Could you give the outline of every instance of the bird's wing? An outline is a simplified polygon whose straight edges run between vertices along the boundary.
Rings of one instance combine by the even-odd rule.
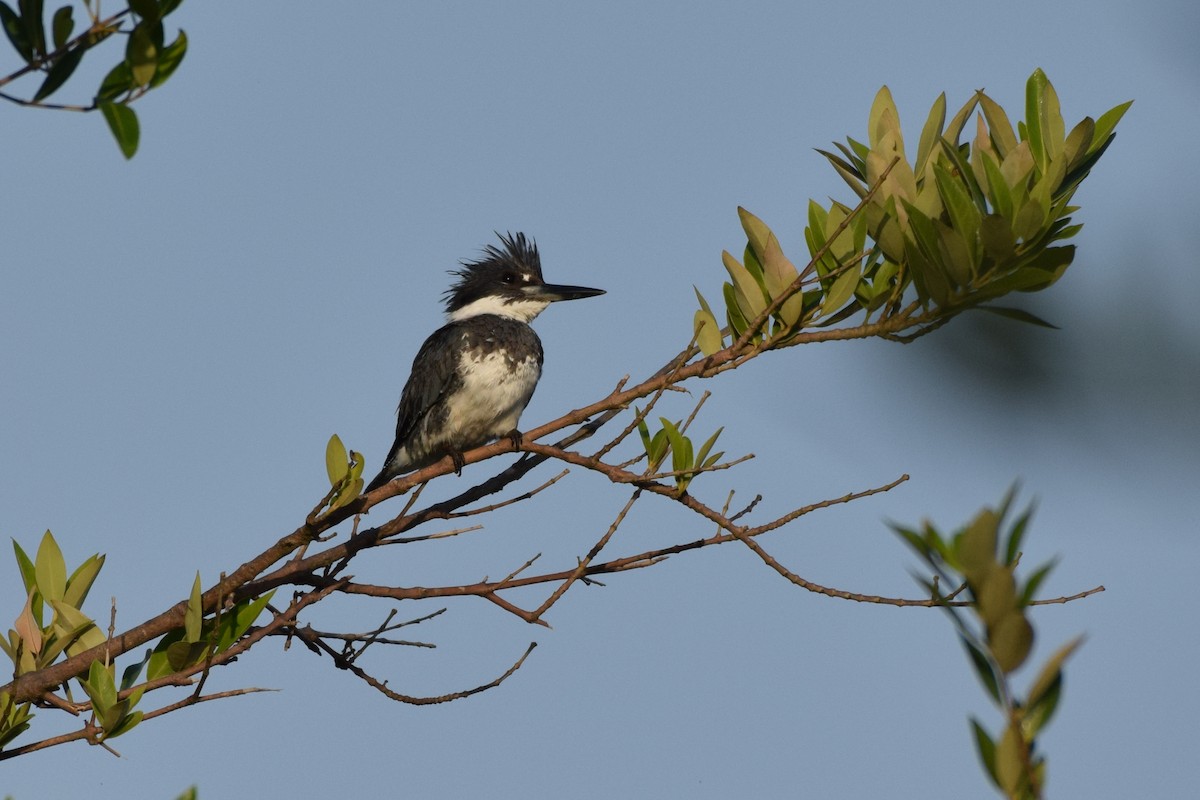
[[[404,446],[437,401],[451,389],[456,378],[456,359],[445,359],[446,352],[453,352],[453,336],[462,335],[449,324],[434,332],[424,343],[415,357],[411,373],[402,393],[397,413],[396,438],[385,461],[385,470],[390,467],[399,450]]]

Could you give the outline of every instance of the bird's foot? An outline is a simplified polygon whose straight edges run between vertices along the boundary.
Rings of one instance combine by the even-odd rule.
[[[514,428],[504,436],[509,439],[515,449],[519,450],[523,442],[523,434],[518,429]]]
[[[454,466],[454,472],[457,476],[461,476],[461,472],[465,464],[465,459],[462,452],[455,450],[451,450],[449,454]]]

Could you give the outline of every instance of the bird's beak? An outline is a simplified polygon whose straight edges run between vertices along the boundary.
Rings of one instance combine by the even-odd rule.
[[[544,284],[540,286],[529,286],[522,289],[531,299],[538,299],[553,302],[586,298],[606,294],[605,290],[578,286],[550,284]]]

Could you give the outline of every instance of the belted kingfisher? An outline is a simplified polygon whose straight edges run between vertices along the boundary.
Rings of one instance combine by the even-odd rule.
[[[448,323],[432,334],[418,351],[399,403],[396,438],[380,472],[365,489],[369,492],[402,474],[431,465],[449,455],[459,475],[464,464],[462,453],[504,435],[519,444],[518,422],[538,383],[543,362],[543,345],[529,323],[552,302],[604,295],[601,289],[544,283],[536,243],[519,233],[499,237],[503,246],[486,245],[480,260],[460,262],[462,269],[451,272],[460,278],[445,294]]]

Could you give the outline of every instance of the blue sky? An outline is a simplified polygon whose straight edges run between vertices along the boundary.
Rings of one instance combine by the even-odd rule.
[[[1193,788],[1200,639],[1194,622],[1200,383],[1195,268],[1197,167],[1186,146],[1200,115],[1197,9],[1186,3],[855,4],[629,4],[185,4],[174,17],[193,45],[172,82],[140,103],[143,145],[132,163],[122,160],[99,118],[0,107],[6,137],[4,290],[0,295],[0,534],[32,547],[49,527],[72,562],[101,550],[109,560],[91,597],[97,616],[113,596],[124,628],[183,598],[198,568],[208,583],[293,528],[324,491],[323,445],[334,431],[375,470],[390,446],[396,400],[417,346],[439,323],[446,272],[504,229],[536,236],[548,280],[607,288],[606,297],[551,308],[535,323],[547,347],[544,379],[523,420],[526,429],[604,395],[622,376],[652,373],[690,337],[694,284],[715,298],[723,278],[719,252],[743,247],[737,205],[761,215],[799,261],[807,199],[849,194],[814,149],[863,131],[878,86],[889,84],[911,140],[941,90],[954,108],[981,86],[1019,117],[1026,76],[1040,65],[1056,85],[1069,124],[1135,98],[1114,144],[1077,196],[1084,224],[1076,262],[1058,286],[1021,304],[1061,325],[1058,332],[965,318],[909,347],[880,342],[833,344],[775,353],[702,387],[715,392],[697,424],[725,428],[723,447],[756,460],[693,487],[709,499],[764,494],[760,517],[911,474],[893,493],[811,516],[761,542],[788,567],[817,582],[867,594],[915,595],[910,558],[885,520],[959,525],[1018,480],[1039,505],[1024,563],[1062,559],[1045,592],[1063,596],[1103,583],[1106,593],[1036,612],[1037,662],[1080,631],[1089,639],[1070,666],[1061,712],[1044,738],[1053,797],[1180,796]],[[573,590],[549,615],[553,630],[530,627],[476,600],[412,631],[438,649],[377,652],[369,666],[402,692],[436,695],[489,681],[535,640],[529,663],[501,688],[439,708],[398,706],[303,650],[269,643],[212,679],[208,688],[267,686],[281,691],[204,705],[153,722],[114,742],[124,758],[76,744],[4,763],[0,795],[170,798],[194,783],[205,797],[389,794],[603,797],[987,797],[968,734],[967,713],[997,725],[942,614],[838,602],[800,592],[733,544]],[[504,510],[480,532],[363,561],[358,577],[410,585],[466,582],[507,573],[538,551],[549,567],[573,566],[624,503],[626,493],[577,470],[533,507]],[[682,511],[651,499],[638,506],[612,545],[617,553],[708,533]],[[367,630],[391,607],[347,600],[313,614],[314,626]],[[0,565],[0,594],[14,619],[23,602],[14,566]],[[468,468],[462,480],[487,477],[496,462]]]

